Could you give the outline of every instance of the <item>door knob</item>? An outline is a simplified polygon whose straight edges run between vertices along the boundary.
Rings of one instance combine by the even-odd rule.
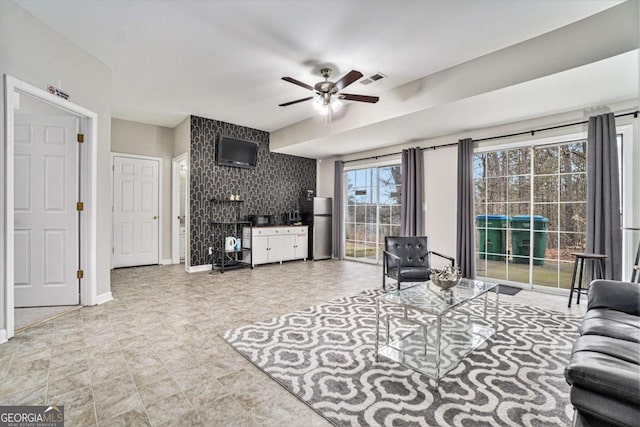
[[[157,220],[157,216],[153,216],[154,221],[156,218]]]

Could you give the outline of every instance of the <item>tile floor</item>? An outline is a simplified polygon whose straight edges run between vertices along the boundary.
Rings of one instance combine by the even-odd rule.
[[[276,264],[218,274],[200,273],[186,274],[181,266],[160,266],[120,269],[112,271],[112,289],[114,301],[95,307],[86,307],[18,333],[12,340],[0,346],[0,404],[64,404],[68,426],[196,426],[325,426],[326,421],[248,362],[217,336],[218,332],[263,320],[364,290],[379,287],[381,280],[380,267],[347,261],[319,261]],[[501,296],[501,301],[509,301],[583,314],[586,303],[566,309],[566,297],[522,290],[517,296]]]
[[[80,308],[79,304],[78,306],[63,306],[41,307],[15,308],[14,322],[15,330],[17,330],[34,325],[40,322],[51,319],[67,312]]]

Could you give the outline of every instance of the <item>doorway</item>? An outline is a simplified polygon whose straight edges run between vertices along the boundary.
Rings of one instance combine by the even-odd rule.
[[[14,254],[14,267],[15,307],[35,307],[69,305],[80,304],[80,293],[78,273],[80,252],[79,235],[82,216],[78,210],[80,175],[80,145],[76,140],[79,133],[79,118],[24,95],[21,101],[20,111],[15,113],[14,136]]]
[[[400,228],[401,182],[401,165],[388,165],[349,170],[345,171],[346,199],[345,210],[345,258],[379,264],[382,260],[385,236],[399,236]]]
[[[4,224],[5,235],[4,280],[2,292],[5,296],[3,309],[5,329],[0,330],[0,343],[11,337],[15,334],[15,306],[37,306],[94,305],[96,301],[96,227],[97,149],[97,114],[12,77],[5,75],[5,186],[4,208],[6,213]]]
[[[171,246],[172,250],[172,264],[184,263],[186,269],[187,267],[186,261],[188,258],[187,254],[188,242],[188,204],[189,200],[188,189],[189,168],[188,161],[188,152],[176,157],[172,160],[172,242]]]
[[[162,168],[162,159],[157,157],[113,153],[113,231],[112,268],[159,264],[161,259],[160,250],[162,246],[160,229],[162,229],[159,208],[161,204],[161,189],[160,172]]]
[[[479,277],[511,283],[517,286],[563,292],[570,288],[575,257],[571,254],[586,251],[587,193],[587,136],[584,132],[516,143],[506,146],[489,146],[477,149],[474,155],[474,173],[476,273]],[[632,194],[626,168],[633,169],[632,160],[631,127],[620,126],[617,130],[620,187],[621,217],[623,221],[632,221],[634,213],[628,199]],[[631,240],[628,235],[623,241],[623,273],[630,274],[634,250]]]

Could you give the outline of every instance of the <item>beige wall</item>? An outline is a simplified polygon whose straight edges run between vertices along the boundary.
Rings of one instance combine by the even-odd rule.
[[[162,205],[160,211],[162,222],[162,257],[159,262],[171,259],[171,197],[172,161],[174,149],[174,129],[113,118],[111,124],[111,149],[113,153],[122,153],[158,157],[162,158],[162,170],[161,174],[162,188]]]
[[[59,86],[70,95],[71,102],[98,113],[98,139],[97,143],[98,159],[97,177],[98,181],[97,205],[97,296],[110,292],[110,158],[111,72],[108,67],[65,39],[31,15],[11,2],[4,0],[0,0],[0,75],[8,74],[44,90],[51,84]],[[4,283],[4,243],[0,248],[0,272],[3,282],[0,298],[0,311],[3,311],[6,283]],[[4,84],[0,88],[0,117],[4,118]],[[0,199],[4,200],[4,176],[0,173]],[[0,312],[0,330],[5,328],[5,312]],[[0,123],[0,136],[4,140],[4,119]],[[4,166],[4,151],[5,143],[3,141],[0,162]],[[4,223],[4,208],[0,214],[0,222]],[[4,230],[0,228],[0,239],[4,240]]]
[[[455,257],[456,253],[457,189],[457,146],[424,151],[424,173],[425,187],[424,192],[425,234],[429,236],[430,246],[432,250]],[[434,263],[444,262],[438,257],[433,258]]]
[[[173,156],[175,157],[184,153],[188,153],[190,145],[191,136],[190,131],[190,116],[187,116],[187,118],[174,128],[174,137]]]

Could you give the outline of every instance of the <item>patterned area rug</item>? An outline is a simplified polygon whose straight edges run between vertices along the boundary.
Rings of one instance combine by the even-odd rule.
[[[346,297],[267,321],[224,332],[222,337],[250,361],[332,423],[339,426],[515,426],[566,426],[571,424],[572,410],[568,397],[569,389],[563,374],[581,320],[575,316],[514,304],[500,304],[500,328],[492,338],[471,354],[441,380],[439,389],[435,391],[433,380],[393,362],[382,359],[376,363],[374,355],[375,321],[375,298],[380,291],[372,290],[350,297]]]

